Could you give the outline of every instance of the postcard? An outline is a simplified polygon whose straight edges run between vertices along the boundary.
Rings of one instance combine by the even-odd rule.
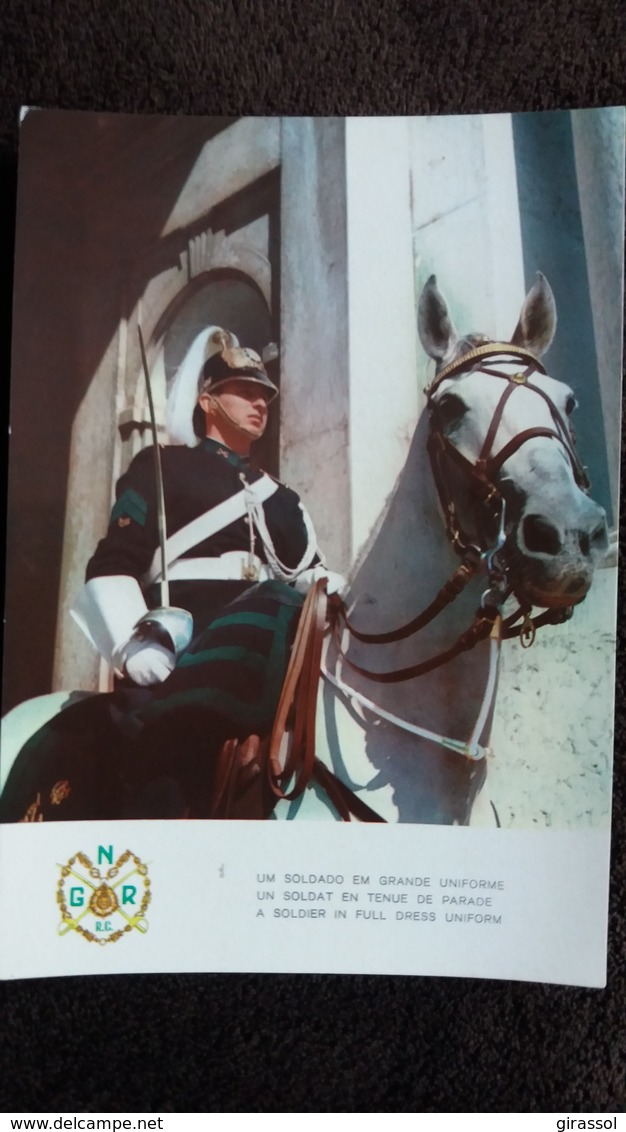
[[[448,975],[605,985],[612,771],[624,263],[624,107],[517,114],[379,118],[193,118],[23,109],[21,125],[15,277],[0,805],[0,974],[4,979],[92,973],[223,971]]]

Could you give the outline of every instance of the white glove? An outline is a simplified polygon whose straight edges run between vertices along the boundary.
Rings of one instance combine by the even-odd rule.
[[[122,655],[124,644],[132,639],[133,627],[149,611],[137,580],[127,575],[95,577],[85,584],[71,611],[73,617],[92,644],[108,663],[115,663],[115,656]]]
[[[326,578],[327,582],[327,591],[328,595],[336,593],[340,595],[344,592],[348,585],[347,581],[342,575],[337,572],[329,571],[324,567],[319,564],[316,566],[308,569],[301,572],[295,580],[294,587],[298,592],[306,594],[312,585],[321,578]]]
[[[122,672],[141,688],[164,682],[174,669],[176,661],[175,655],[172,651],[157,643],[143,640],[131,639],[123,651]]]

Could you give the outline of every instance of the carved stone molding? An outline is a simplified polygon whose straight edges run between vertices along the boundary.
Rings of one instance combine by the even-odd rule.
[[[215,233],[210,229],[188,240],[187,255],[188,277],[190,281],[205,273],[218,269],[231,268],[242,272],[251,278],[260,289],[269,307],[271,303],[271,265],[269,259],[237,232],[227,235],[223,229]]]

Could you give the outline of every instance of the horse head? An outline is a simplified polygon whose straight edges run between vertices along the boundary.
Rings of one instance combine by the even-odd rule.
[[[570,607],[583,600],[589,589],[595,567],[607,551],[608,536],[605,512],[590,496],[586,472],[578,457],[570,418],[577,405],[571,388],[548,375],[539,359],[550,346],[556,327],[556,308],[553,293],[545,277],[540,273],[523,303],[518,324],[509,343],[495,342],[479,334],[459,337],[433,275],[426,284],[419,301],[418,326],[423,348],[437,362],[436,374],[427,392],[430,415],[429,448],[436,484],[449,535],[457,550],[464,555],[477,552],[499,563],[509,587],[522,606]]]

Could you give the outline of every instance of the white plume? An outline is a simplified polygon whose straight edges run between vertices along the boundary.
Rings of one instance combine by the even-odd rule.
[[[200,383],[205,362],[216,353],[220,353],[226,343],[231,347],[240,345],[235,335],[217,326],[211,326],[201,331],[192,342],[178,369],[168,398],[166,414],[166,425],[169,443],[194,447],[200,442],[193,429],[193,414],[197,402]]]

